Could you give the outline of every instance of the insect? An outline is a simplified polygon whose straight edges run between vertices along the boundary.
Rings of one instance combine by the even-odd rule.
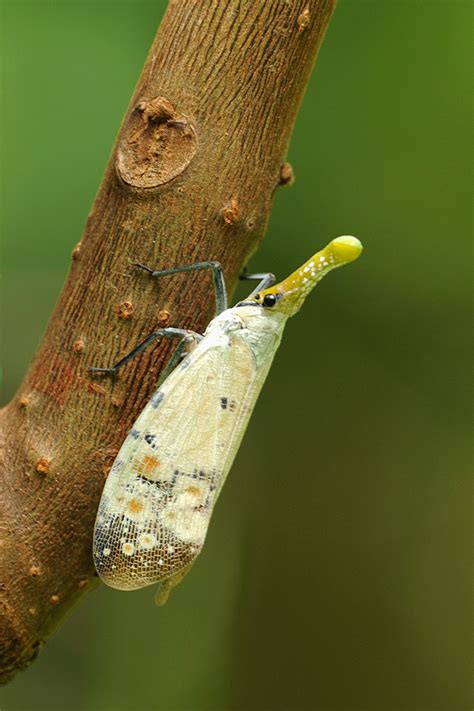
[[[172,587],[184,577],[203,547],[213,509],[239,447],[258,396],[279,345],[287,319],[299,310],[309,292],[330,270],[355,260],[362,251],[362,244],[354,237],[344,236],[333,240],[286,279],[275,286],[273,274],[261,274],[244,277],[259,279],[259,284],[246,299],[228,309],[222,268],[215,262],[205,262],[159,271],[137,264],[154,277],[207,268],[212,269],[216,298],[216,314],[203,335],[177,328],[164,328],[156,331],[110,368],[91,368],[95,372],[114,373],[157,338],[167,337],[181,340],[168,366],[169,374],[155,392],[125,439],[105,484],[95,524],[93,554],[97,573],[108,586],[123,590],[137,589],[154,583],[161,583],[156,599],[157,605],[165,602]]]

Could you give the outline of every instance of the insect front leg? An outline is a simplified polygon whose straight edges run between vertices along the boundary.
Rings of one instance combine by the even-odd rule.
[[[247,274],[246,268],[239,276],[239,280],[258,280],[258,283],[256,287],[251,293],[248,298],[253,296],[260,291],[265,289],[275,282],[275,275],[272,273],[263,273]]]
[[[179,356],[181,358],[184,348],[191,342],[195,342],[202,339],[202,335],[190,330],[168,327],[156,331],[152,333],[115,364],[110,367],[90,367],[89,371],[93,373],[102,373],[115,375],[120,368],[141,352],[154,341],[159,338],[168,338],[179,339],[184,342],[183,347],[178,346]]]
[[[163,270],[157,270],[140,263],[135,263],[136,266],[148,272],[153,278],[188,272],[207,269],[211,269],[212,271],[216,303],[216,315],[220,314],[228,308],[228,303],[227,294],[223,270],[219,262],[215,261],[205,261],[192,264],[180,266]]]

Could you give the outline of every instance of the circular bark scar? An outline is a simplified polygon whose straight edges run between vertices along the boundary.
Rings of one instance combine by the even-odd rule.
[[[124,182],[137,188],[152,188],[165,184],[183,172],[197,151],[197,137],[194,127],[188,118],[178,113],[172,104],[162,96],[149,100],[143,100],[133,109],[122,132],[118,147],[116,163],[117,172]]]

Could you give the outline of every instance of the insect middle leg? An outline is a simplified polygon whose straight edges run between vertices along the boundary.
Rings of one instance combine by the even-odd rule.
[[[222,267],[218,261],[204,261],[162,270],[157,270],[140,263],[134,265],[150,273],[153,278],[188,272],[207,269],[211,269],[212,273],[216,303],[216,316],[228,308],[228,303],[226,286]]]
[[[170,366],[174,367],[183,354],[184,349],[191,343],[201,341],[202,335],[190,330],[168,327],[156,331],[152,333],[122,358],[110,367],[90,367],[89,371],[95,373],[104,373],[113,375],[124,365],[141,352],[154,341],[159,338],[165,338],[180,339],[181,341],[176,351],[173,355],[166,370],[168,374],[171,370]]]

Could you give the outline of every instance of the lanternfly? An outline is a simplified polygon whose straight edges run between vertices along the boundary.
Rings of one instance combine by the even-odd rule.
[[[164,380],[138,418],[123,444],[104,487],[95,525],[93,549],[94,562],[100,578],[109,586],[123,590],[130,590],[161,582],[156,600],[159,605],[165,602],[172,587],[184,577],[203,547],[213,509],[239,447],[257,399],[279,345],[287,319],[299,310],[309,292],[330,270],[355,260],[362,251],[362,244],[354,237],[344,236],[333,240],[285,280],[276,285],[272,274],[261,274],[244,277],[259,279],[259,285],[245,300],[228,309],[222,269],[217,262],[205,262],[159,271],[140,265],[154,277],[208,268],[212,269],[216,298],[217,315],[211,322],[203,335],[177,328],[163,328],[153,333],[111,368],[91,368],[96,372],[114,373],[155,339],[166,337],[180,340]]]

